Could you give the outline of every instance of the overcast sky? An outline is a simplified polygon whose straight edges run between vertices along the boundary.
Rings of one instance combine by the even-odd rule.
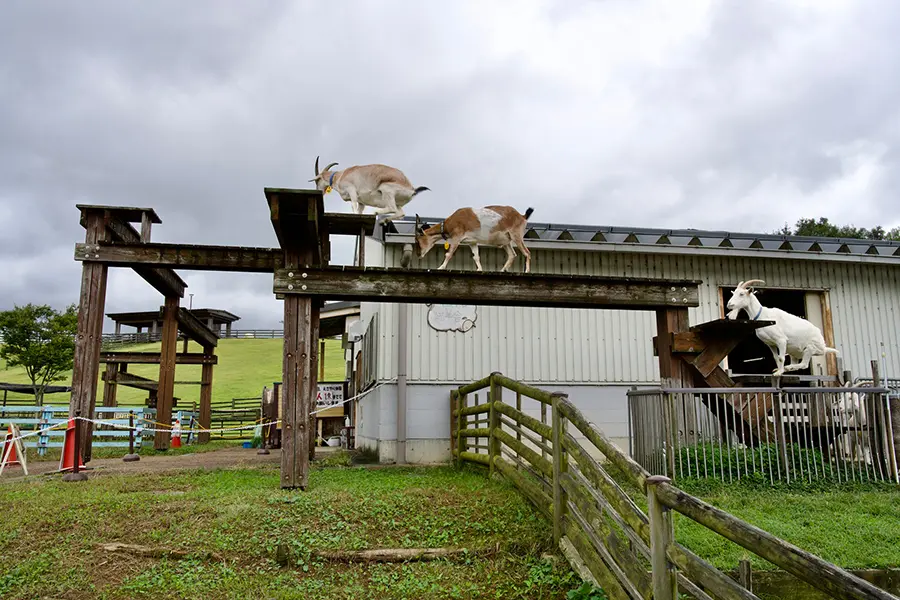
[[[277,246],[266,208],[263,187],[308,187],[316,154],[345,166],[378,162],[400,167],[415,184],[431,187],[409,207],[423,216],[444,217],[450,207],[496,203],[535,207],[534,221],[603,225],[769,231],[808,215],[861,226],[900,226],[896,191],[900,185],[900,2],[884,1],[658,2],[601,0],[428,2],[418,1],[81,1],[2,0],[0,10],[0,310],[33,301],[61,307],[78,300],[81,268],[73,259],[73,244],[84,239],[75,203],[153,206],[164,222],[153,231],[155,241]],[[274,299],[269,275],[224,275],[183,271],[196,307],[226,308],[242,316],[241,328],[280,327],[281,304]],[[157,293],[129,270],[111,270],[105,311],[153,310],[162,303]],[[326,198],[326,211],[350,211],[335,192]],[[349,243],[337,245],[337,263],[353,260]]]

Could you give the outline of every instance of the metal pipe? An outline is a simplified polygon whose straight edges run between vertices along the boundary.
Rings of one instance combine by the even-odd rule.
[[[407,388],[406,384],[407,372],[407,359],[408,303],[400,303],[398,310],[398,350],[397,425],[396,464],[406,464],[406,442],[407,430],[406,426],[407,408]]]

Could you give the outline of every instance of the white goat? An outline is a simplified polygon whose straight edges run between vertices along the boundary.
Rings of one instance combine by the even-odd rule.
[[[867,395],[856,392],[846,392],[840,394],[837,404],[837,411],[840,425],[850,429],[841,438],[841,443],[837,444],[843,451],[844,457],[853,460],[871,461],[871,451],[866,433],[867,421]],[[851,383],[847,381],[843,387],[850,387]]]
[[[319,156],[315,162],[315,177],[308,181],[316,183],[316,188],[327,194],[333,190],[337,191],[344,201],[350,202],[352,211],[361,215],[366,205],[373,207],[377,222],[384,214],[384,220],[399,219],[405,215],[402,207],[409,203],[413,197],[430,188],[423,186],[414,188],[404,173],[395,168],[379,164],[356,166],[337,171],[330,171],[338,162],[331,163],[320,172],[318,166]]]
[[[776,363],[776,368],[772,373],[778,377],[786,371],[793,371],[807,368],[812,356],[822,356],[828,353],[839,354],[837,350],[826,346],[822,332],[814,325],[807,320],[777,308],[770,308],[762,306],[751,287],[753,283],[766,283],[761,280],[751,280],[739,283],[727,305],[729,311],[727,318],[734,320],[743,309],[752,320],[775,321],[774,325],[756,329],[756,336],[770,348]],[[791,364],[785,365],[786,356],[792,357]]]
[[[438,269],[444,270],[460,244],[470,245],[477,271],[482,271],[478,247],[480,245],[504,247],[507,253],[507,260],[501,271],[506,271],[512,264],[516,256],[513,244],[518,247],[526,257],[525,273],[530,272],[531,253],[524,243],[524,236],[527,220],[534,211],[529,207],[523,215],[511,206],[488,206],[481,208],[460,208],[439,224],[423,229],[416,214],[415,235],[420,258],[424,258],[438,240],[443,239],[447,250],[444,261]]]

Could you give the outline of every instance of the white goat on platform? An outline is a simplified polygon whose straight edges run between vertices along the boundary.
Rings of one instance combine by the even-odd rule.
[[[351,203],[351,208],[354,213],[361,214],[366,206],[373,206],[377,223],[383,215],[385,221],[402,218],[405,214],[402,207],[409,203],[415,195],[430,189],[424,186],[414,187],[404,173],[394,167],[378,164],[354,166],[338,171],[329,171],[339,163],[332,162],[320,172],[317,157],[315,163],[315,177],[308,181],[316,183],[316,188],[326,193],[336,190],[343,200]]]
[[[752,320],[775,321],[774,325],[756,329],[756,336],[770,348],[776,363],[776,368],[772,373],[778,377],[786,371],[793,371],[807,368],[812,356],[823,356],[827,353],[839,354],[837,350],[826,346],[822,332],[814,325],[807,320],[777,308],[770,308],[762,306],[751,287],[754,283],[766,284],[761,280],[749,280],[738,284],[727,304],[729,311],[727,318],[734,320],[743,309]],[[786,356],[792,357],[791,364],[785,365]]]

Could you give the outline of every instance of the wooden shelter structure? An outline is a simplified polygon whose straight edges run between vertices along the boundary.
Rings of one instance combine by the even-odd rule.
[[[212,270],[273,273],[273,291],[284,303],[284,358],[283,363],[281,488],[306,488],[315,425],[310,415],[316,397],[320,304],[325,300],[365,300],[401,303],[442,303],[547,307],[604,308],[655,311],[662,339],[687,329],[689,307],[699,306],[698,281],[487,272],[437,271],[329,266],[331,235],[359,235],[361,249],[364,236],[374,233],[374,215],[325,214],[322,191],[266,188],[265,193],[279,248],[265,248],[151,243],[150,225],[162,222],[151,208],[78,205],[86,232],[85,242],[75,245],[75,259],[84,263],[70,413],[92,414],[99,370],[101,334],[107,270],[111,266],[132,268],[165,296],[158,393],[158,421],[170,420],[180,299],[186,286],[172,269]],[[689,367],[666,347],[660,354],[661,372],[670,385],[690,381]],[[155,440],[157,449],[169,447],[165,432]],[[85,460],[90,457],[90,434],[84,437]],[[141,223],[140,234],[130,223]]]
[[[119,335],[123,326],[136,328],[138,334],[146,330],[152,334],[156,334],[162,326],[162,315],[160,311],[139,311],[137,312],[107,313],[107,317],[115,323],[115,334]],[[190,314],[212,331],[221,337],[223,329],[225,338],[230,335],[233,323],[240,319],[240,317],[228,311],[221,309],[200,308],[188,310]]]

